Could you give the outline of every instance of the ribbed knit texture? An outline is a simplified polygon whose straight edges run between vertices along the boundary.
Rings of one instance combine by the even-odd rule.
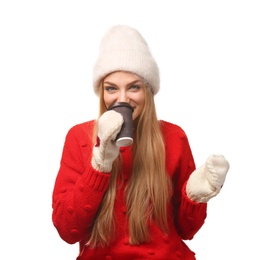
[[[102,78],[103,78],[110,73],[116,71],[126,71],[134,73],[143,78],[146,83],[148,83],[155,94],[159,91],[160,84],[159,69],[153,57],[145,40],[139,32],[133,28],[125,25],[118,25],[110,28],[105,34],[100,45],[98,57],[94,65],[93,78],[94,93],[99,94],[99,84]]]

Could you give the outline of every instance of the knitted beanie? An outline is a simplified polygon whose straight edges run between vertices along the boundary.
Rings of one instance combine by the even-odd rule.
[[[97,95],[99,94],[99,85],[101,80],[110,73],[117,71],[125,71],[134,73],[143,78],[144,82],[150,86],[154,95],[159,91],[160,85],[159,69],[150,51],[147,43],[140,33],[136,30],[126,25],[117,25],[110,28],[104,35],[100,45],[98,57],[94,66],[93,77],[93,84],[94,90]]]

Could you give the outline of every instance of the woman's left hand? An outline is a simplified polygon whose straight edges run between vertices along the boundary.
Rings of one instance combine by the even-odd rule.
[[[190,176],[187,183],[186,190],[187,196],[192,200],[198,202],[207,202],[213,197],[217,195],[220,191],[223,185],[228,171],[230,166],[228,162],[223,155],[215,155],[213,154],[208,157],[205,164],[200,167],[193,172]]]

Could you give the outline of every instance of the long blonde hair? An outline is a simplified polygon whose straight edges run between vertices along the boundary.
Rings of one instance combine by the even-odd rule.
[[[141,114],[137,120],[137,124],[133,146],[133,152],[134,156],[133,161],[132,175],[126,188],[126,192],[125,196],[130,237],[130,244],[137,245],[150,239],[148,225],[151,221],[155,221],[160,228],[166,233],[168,231],[167,216],[167,209],[171,192],[171,185],[166,171],[165,160],[165,149],[163,137],[158,119],[156,113],[154,101],[154,96],[148,85],[145,89],[145,104]],[[115,220],[114,207],[116,192],[116,180],[120,171],[122,162],[120,156],[114,161],[113,165],[109,187],[102,201],[97,215],[93,224],[88,245],[92,247],[108,245],[115,233]],[[100,108],[99,116],[103,114],[106,110],[103,98],[103,88],[101,84],[100,91]],[[96,137],[97,129],[97,125],[95,124],[94,136]]]

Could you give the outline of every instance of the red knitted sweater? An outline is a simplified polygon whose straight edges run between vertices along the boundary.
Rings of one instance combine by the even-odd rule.
[[[100,204],[104,194],[107,190],[110,179],[110,174],[101,173],[93,169],[90,162],[91,160],[93,145],[91,141],[91,137],[93,132],[94,121],[89,121],[75,126],[70,129],[66,137],[61,160],[60,168],[56,179],[52,197],[53,197],[52,205],[53,209],[52,217],[53,223],[62,239],[68,243],[73,244],[79,242],[80,246],[79,260],[90,259],[114,259],[128,260],[133,259],[150,259],[169,260],[174,259],[191,260],[195,260],[195,255],[187,246],[183,240],[190,240],[202,226],[206,217],[207,204],[193,202],[186,196],[185,189],[186,182],[189,176],[195,170],[195,165],[187,137],[183,130],[178,126],[164,121],[160,121],[165,141],[166,155],[166,167],[172,181],[174,189],[171,203],[168,208],[169,216],[169,234],[164,234],[155,223],[151,223],[149,227],[151,237],[151,241],[142,244],[138,246],[128,244],[129,238],[126,216],[126,206],[124,202],[124,188],[130,175],[131,169],[131,152],[130,147],[120,148],[123,159],[123,168],[122,173],[124,177],[124,186],[116,192],[115,212],[117,223],[115,230],[115,237],[108,247],[92,249],[85,245],[88,238],[88,228],[92,223]]]

